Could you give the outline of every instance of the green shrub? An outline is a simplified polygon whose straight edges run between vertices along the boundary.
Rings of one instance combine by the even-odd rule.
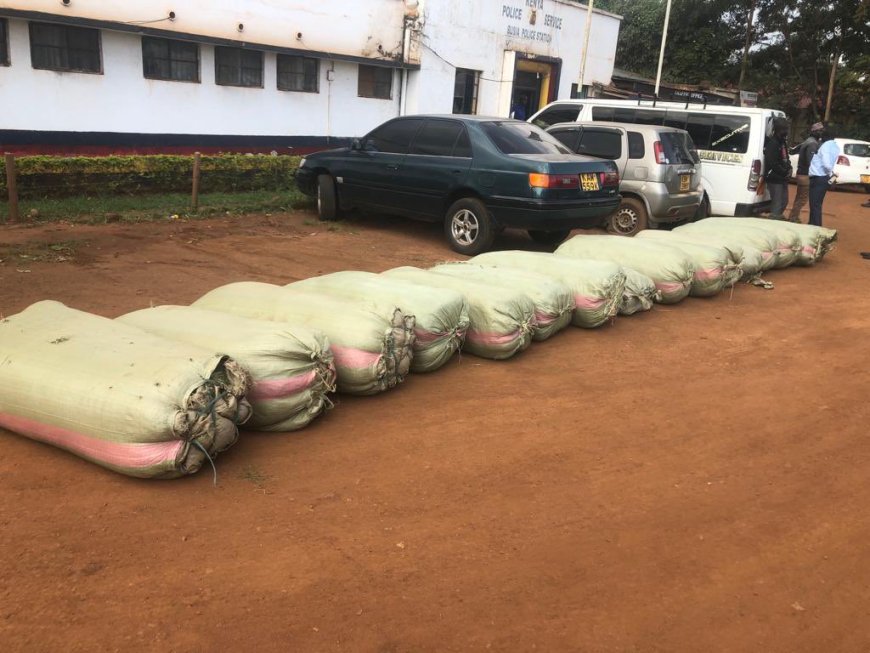
[[[41,156],[24,156],[16,159],[19,198],[42,199],[81,196],[133,195],[155,193],[190,192],[192,183],[193,156],[150,155],[145,156],[69,157]],[[200,191],[204,193],[266,190],[283,191],[295,188],[294,175],[301,157],[291,156],[249,155],[228,154],[201,157]],[[0,165],[0,196],[7,198],[5,165]]]

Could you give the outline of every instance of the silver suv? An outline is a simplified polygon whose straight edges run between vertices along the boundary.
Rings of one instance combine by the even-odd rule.
[[[662,223],[680,221],[700,216],[703,191],[701,184],[701,163],[690,135],[682,129],[659,126],[594,121],[553,124],[546,130],[575,153],[614,161],[619,168],[620,178],[619,191],[623,198],[617,211],[607,218],[606,228],[613,233],[631,235],[642,229]]]

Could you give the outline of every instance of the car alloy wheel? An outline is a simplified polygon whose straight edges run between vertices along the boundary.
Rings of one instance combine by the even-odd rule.
[[[469,247],[473,245],[477,239],[480,231],[480,225],[477,217],[472,211],[463,208],[456,212],[451,219],[451,230],[455,241],[463,246]]]
[[[623,234],[631,234],[635,232],[639,221],[639,217],[635,211],[630,207],[622,207],[614,214],[612,223],[616,232]]]

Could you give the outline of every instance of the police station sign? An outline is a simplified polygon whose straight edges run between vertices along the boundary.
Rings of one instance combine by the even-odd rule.
[[[520,2],[515,2],[511,4],[503,4],[501,14],[506,23],[506,33],[508,37],[547,43],[552,42],[553,30],[562,30],[562,18],[545,11],[545,0],[524,0]]]

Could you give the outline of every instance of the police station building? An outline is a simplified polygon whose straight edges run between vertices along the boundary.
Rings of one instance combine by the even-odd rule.
[[[121,2],[110,0],[0,0],[0,151],[62,153],[223,151],[299,153],[343,143],[394,116],[417,113],[458,113],[526,117],[550,101],[575,95],[584,87],[610,83],[621,17],[594,9],[587,24],[587,6],[565,0],[273,0],[180,0]]]

